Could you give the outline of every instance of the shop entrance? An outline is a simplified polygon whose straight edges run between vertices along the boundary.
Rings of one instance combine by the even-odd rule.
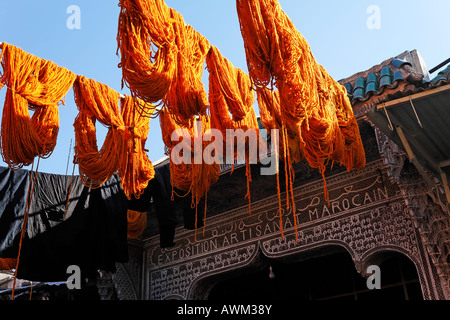
[[[367,280],[358,273],[351,258],[347,252],[339,252],[295,263],[289,262],[269,261],[268,266],[259,271],[243,274],[237,277],[231,278],[218,283],[212,288],[208,297],[210,301],[217,302],[232,300],[246,301],[301,300],[424,300],[416,268],[410,259],[400,253],[389,253],[387,258],[380,264],[381,290],[370,290],[367,286]],[[272,266],[273,277],[268,277]]]

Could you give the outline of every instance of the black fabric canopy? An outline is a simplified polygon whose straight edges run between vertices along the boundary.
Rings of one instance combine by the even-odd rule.
[[[113,176],[99,189],[90,189],[82,184],[80,177],[74,176],[71,186],[71,176],[42,173],[37,174],[30,204],[27,228],[22,247],[18,272],[18,278],[43,282],[64,281],[68,279],[67,267],[71,265],[79,266],[84,277],[95,277],[98,270],[115,272],[115,262],[124,263],[128,261],[127,216],[127,209],[142,212],[155,212],[161,248],[174,247],[175,229],[182,218],[185,229],[193,229],[195,225],[195,209],[191,208],[191,197],[171,199],[172,191],[170,180],[170,168],[168,164],[155,167],[155,176],[139,199],[128,200],[121,189],[118,176]],[[30,180],[34,180],[34,174],[27,170],[12,171],[8,168],[0,167],[0,258],[17,258],[22,225]],[[198,215],[198,228],[203,226],[202,215]],[[176,214],[181,209],[180,217]],[[177,194],[184,194],[178,190]],[[67,202],[70,190],[70,198]]]
[[[115,175],[100,188],[91,190],[82,184],[79,177],[74,176],[66,213],[66,207],[71,180],[71,176],[65,176],[42,173],[37,173],[30,203],[27,231],[24,237],[18,271],[19,278],[35,281],[64,281],[68,279],[67,267],[71,265],[79,265],[83,277],[94,277],[99,269],[107,271],[115,272],[115,262],[128,262],[127,235],[127,200],[120,186],[119,180]],[[30,172],[25,170],[14,171],[1,167],[0,172],[0,258],[17,258],[19,243],[30,177]]]
[[[140,212],[146,212],[151,211],[152,200],[155,207],[157,217],[160,239],[160,246],[164,248],[174,246],[174,241],[175,229],[178,223],[178,222],[175,212],[175,205],[171,198],[170,169],[168,164],[155,168],[155,177],[150,182],[139,199],[133,198],[128,202],[128,209]]]

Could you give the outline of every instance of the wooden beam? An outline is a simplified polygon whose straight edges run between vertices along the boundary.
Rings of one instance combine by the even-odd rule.
[[[377,106],[377,110],[382,110],[385,106],[386,108],[395,106],[403,103],[407,103],[410,102],[410,99],[415,100],[433,95],[450,90],[450,84],[448,84],[440,87],[422,92],[409,96],[404,97],[394,100],[386,102],[383,104],[378,104]]]
[[[444,168],[445,167],[450,166],[450,160],[447,160],[439,163],[440,168]]]
[[[442,181],[443,186],[445,191],[447,203],[450,204],[450,188],[447,177],[446,173],[441,170],[440,170]]]
[[[396,129],[398,134],[407,153],[409,159],[417,169],[422,176],[429,185],[434,189],[435,185],[428,175],[424,168],[422,166],[419,162],[414,153],[401,127],[398,126]]]

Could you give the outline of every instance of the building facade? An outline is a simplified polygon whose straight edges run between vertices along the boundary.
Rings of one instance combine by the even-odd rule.
[[[436,187],[430,185],[412,162],[404,148],[396,143],[367,117],[367,112],[377,105],[409,94],[429,81],[429,76],[419,54],[415,51],[409,51],[340,82],[347,87],[359,125],[366,153],[367,165],[363,170],[349,172],[337,166],[329,167],[326,174],[326,182],[329,193],[329,203],[325,202],[323,177],[305,162],[294,165],[295,175],[294,191],[295,211],[285,205],[285,191],[280,196],[283,204],[282,223],[280,217],[275,176],[258,176],[258,166],[252,166],[252,209],[250,215],[247,200],[243,198],[246,192],[245,168],[235,168],[233,173],[225,167],[218,182],[208,193],[207,217],[204,228],[199,228],[195,239],[195,231],[179,226],[176,230],[173,247],[161,247],[157,230],[150,225],[156,223],[150,211],[149,229],[140,241],[129,241],[129,262],[119,265],[114,280],[120,299],[157,300],[179,299],[206,300],[225,295],[234,286],[236,292],[247,292],[245,279],[256,279],[261,274],[261,283],[266,283],[270,270],[275,271],[276,279],[288,275],[293,279],[302,277],[303,266],[310,265],[309,294],[305,299],[363,297],[367,289],[354,283],[364,281],[371,275],[369,266],[380,266],[382,286],[388,298],[413,298],[409,286],[416,285],[419,291],[417,299],[434,300],[450,299],[450,217],[442,183],[431,175]],[[394,273],[393,269],[383,268],[384,263],[394,258],[411,266],[414,276],[405,280],[403,272],[399,277],[403,295],[390,295],[388,288],[395,289],[397,285],[389,285],[389,279]],[[344,292],[326,293],[313,286],[324,286],[321,278],[340,279],[345,272],[358,274],[352,278],[353,287]],[[352,263],[343,272],[339,266],[345,259]],[[302,296],[300,286],[289,289],[292,294]],[[256,281],[247,283],[255,293],[259,290]],[[236,287],[236,279],[241,279],[242,288]],[[283,223],[284,238],[279,224]],[[282,180],[281,192],[286,189]],[[295,220],[298,228],[296,240]],[[326,258],[336,256],[336,260]]]

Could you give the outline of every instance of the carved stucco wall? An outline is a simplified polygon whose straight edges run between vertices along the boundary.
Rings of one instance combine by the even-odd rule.
[[[295,189],[296,215],[298,226],[298,242],[296,242],[292,210],[282,212],[285,238],[280,236],[280,219],[278,209],[278,200],[276,196],[252,204],[252,214],[244,207],[224,213],[208,220],[204,236],[200,233],[195,243],[193,232],[180,229],[176,233],[177,244],[174,248],[161,249],[157,238],[152,239],[144,245],[143,298],[155,300],[176,298],[185,299],[205,299],[209,290],[214,283],[207,281],[217,275],[258,265],[261,255],[273,259],[280,259],[330,246],[340,246],[346,249],[353,259],[356,268],[362,275],[368,266],[379,259],[382,252],[393,251],[401,253],[410,258],[417,268],[425,299],[445,299],[440,278],[429,258],[404,193],[397,183],[388,177],[386,165],[380,160],[367,165],[364,170],[340,174],[328,179],[327,183],[330,195],[330,205],[324,202],[322,182],[315,182]]]
[[[294,190],[298,228],[298,243],[295,238],[294,216],[291,210],[281,212],[285,238],[280,236],[280,217],[278,209],[278,196],[274,195],[253,203],[251,216],[246,205],[206,219],[205,235],[199,230],[196,243],[194,232],[178,228],[175,237],[176,247],[161,250],[158,237],[153,237],[141,245],[133,246],[130,262],[118,268],[117,282],[123,299],[206,299],[211,288],[220,279],[230,273],[261,267],[263,258],[276,259],[290,259],[319,250],[329,250],[337,246],[345,249],[354,261],[356,270],[364,276],[369,265],[382,263],[386,252],[396,252],[406,255],[416,267],[425,300],[450,299],[449,281],[450,271],[450,221],[447,209],[440,201],[438,192],[430,188],[412,166],[408,166],[407,158],[400,148],[375,128],[376,148],[380,157],[371,161],[364,170],[340,173],[326,179],[331,201],[329,205],[324,201],[323,182],[319,180],[299,186]]]
[[[114,278],[118,299],[123,300],[142,300],[142,246],[134,241],[130,241],[128,248],[129,260],[127,263],[116,263],[116,273]]]

